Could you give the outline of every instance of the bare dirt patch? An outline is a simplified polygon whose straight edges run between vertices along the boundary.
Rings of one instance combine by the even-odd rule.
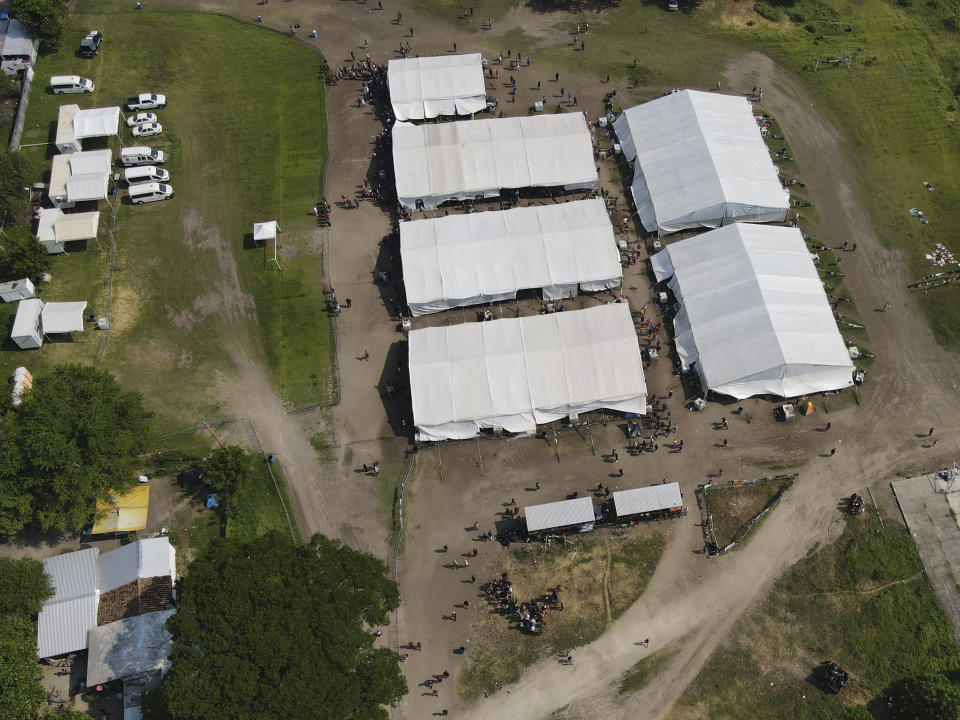
[[[710,488],[704,491],[709,504],[717,545],[721,548],[725,547],[738,536],[750,520],[766,506],[776,495],[781,490],[791,484],[789,480],[772,480],[742,485],[732,485]]]

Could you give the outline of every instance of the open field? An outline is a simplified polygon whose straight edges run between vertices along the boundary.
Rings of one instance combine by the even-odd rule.
[[[562,585],[563,610],[550,609],[546,616],[546,627],[542,634],[532,635],[517,628],[515,619],[498,613],[495,600],[483,598],[476,601],[481,609],[470,631],[478,640],[468,648],[467,660],[457,679],[459,691],[468,701],[489,694],[516,681],[525,667],[551,655],[560,656],[595,639],[643,593],[660,559],[666,540],[650,526],[638,526],[630,530],[571,537],[569,545],[557,540],[549,548],[539,543],[515,545],[502,564],[486,577],[478,577],[478,583],[499,579],[499,572],[506,572],[513,582],[514,595],[520,603],[541,596],[557,585]]]
[[[58,105],[69,102],[95,107],[123,101],[127,95],[148,90],[166,93],[170,104],[158,113],[165,132],[145,143],[165,150],[176,197],[167,203],[136,208],[122,202],[117,216],[111,335],[104,363],[122,382],[143,392],[162,427],[217,410],[216,382],[233,374],[239,352],[268,369],[271,380],[286,401],[297,404],[326,400],[331,389],[331,329],[323,308],[322,248],[316,222],[309,213],[320,194],[320,178],[326,155],[324,88],[315,79],[319,56],[277,35],[217,16],[185,13],[139,14],[132,12],[72,15],[64,43],[70,48],[89,26],[101,29],[107,39],[98,59],[78,60],[69,51],[40,58],[23,144],[43,142],[53,135]],[[107,312],[108,237],[102,230],[98,244],[54,260],[53,281],[43,292],[48,299],[87,299],[94,314]],[[35,373],[64,360],[94,361],[102,334],[88,331],[71,343],[51,344],[29,355],[4,346],[0,359],[3,369],[25,362]],[[52,97],[45,89],[49,75],[81,71],[98,84],[93,95]],[[273,248],[254,247],[250,237],[252,222],[274,218],[281,222],[281,272],[266,261]],[[37,179],[47,168],[53,148],[24,148]],[[101,216],[101,227],[110,226],[109,211]],[[125,128],[124,143],[134,142]]]
[[[753,606],[734,627],[731,637],[712,657],[681,698],[671,717],[677,720],[704,717],[732,720],[739,718],[818,718],[871,717],[871,713],[854,715],[852,708],[865,706],[879,717],[887,717],[884,690],[897,680],[935,671],[956,672],[960,667],[948,619],[937,606],[909,533],[896,521],[887,520],[882,529],[873,510],[848,520],[846,531],[838,541],[813,552],[777,581],[767,599]],[[826,658],[837,662],[852,675],[849,684],[838,696],[820,690],[811,673]]]

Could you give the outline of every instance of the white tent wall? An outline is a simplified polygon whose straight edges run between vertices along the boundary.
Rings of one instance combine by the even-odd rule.
[[[24,300],[19,302],[11,333],[11,339],[22,349],[35,349],[42,346],[43,341],[40,318],[44,304],[38,297]]]
[[[456,215],[400,223],[401,255],[407,300],[413,315],[421,315],[457,307],[514,299],[518,290],[539,288],[546,300],[553,300],[576,296],[578,286],[588,292],[619,286],[622,279],[622,267],[611,223],[602,198],[565,203],[518,208],[512,210]]]
[[[740,399],[763,393],[783,397],[840,389],[852,385],[853,366],[803,237],[798,229],[737,223],[674,243],[653,257],[652,266],[658,281],[667,280],[681,308],[674,321],[675,343],[684,369],[695,367],[705,389]]]
[[[642,223],[647,230],[668,233],[686,229],[704,227],[713,228],[733,222],[773,222],[785,220],[790,198],[781,184],[748,102],[744,97],[684,90],[629,109],[614,121],[614,128],[626,158],[634,163],[633,194]]]
[[[387,78],[394,115],[398,121],[421,120],[440,116],[471,115],[486,108],[486,90],[480,53],[461,55],[451,55],[389,60]]]
[[[409,366],[414,419],[422,440],[468,439],[483,429],[499,427],[514,433],[533,432],[538,424],[601,408],[643,414],[646,409],[646,391],[639,346],[628,304],[615,303],[577,311],[414,330],[409,337]]]
[[[596,189],[598,181],[591,136],[582,112],[556,115],[462,121],[450,123],[420,125],[398,122],[393,127],[393,156],[398,198],[403,207],[414,209],[420,200],[426,209],[434,209],[447,200],[499,196],[500,190],[533,187],[563,187],[567,189]]]

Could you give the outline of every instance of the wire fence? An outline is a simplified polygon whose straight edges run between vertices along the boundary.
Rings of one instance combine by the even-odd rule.
[[[20,98],[11,134],[9,149],[17,152],[20,148],[20,143],[25,123],[25,118],[28,107],[31,87],[34,74],[33,66],[28,66],[25,71],[23,78]]]

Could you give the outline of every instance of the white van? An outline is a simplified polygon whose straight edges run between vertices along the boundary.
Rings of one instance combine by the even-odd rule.
[[[142,204],[148,202],[153,202],[172,198],[175,194],[173,188],[167,184],[155,182],[132,185],[128,190],[128,196],[133,204]]]
[[[120,163],[126,167],[141,165],[159,165],[165,162],[165,155],[162,150],[158,150],[143,146],[122,148],[119,159]]]
[[[124,177],[128,185],[133,185],[152,182],[168,182],[170,178],[169,172],[152,165],[129,167],[124,172]]]
[[[53,76],[50,80],[50,88],[54,94],[77,93],[92,93],[95,89],[95,84],[89,79],[74,75],[68,75],[66,76]]]

